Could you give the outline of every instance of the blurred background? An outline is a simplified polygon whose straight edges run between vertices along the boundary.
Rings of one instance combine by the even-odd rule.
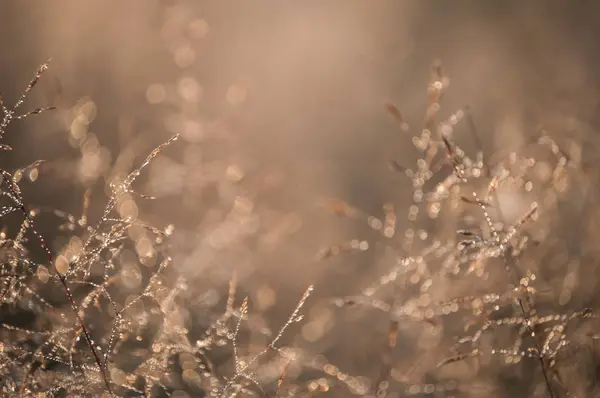
[[[25,0],[0,4],[0,90],[8,104],[16,100],[38,66],[52,57],[51,67],[27,102],[29,106],[57,105],[57,110],[12,126],[5,139],[16,150],[3,154],[6,163],[17,168],[41,158],[46,161],[35,184],[26,187],[31,202],[80,212],[86,190],[92,193],[91,219],[101,214],[110,182],[130,171],[154,147],[178,132],[182,138],[152,164],[137,186],[139,192],[158,197],[153,202],[128,201],[117,209],[122,216],[139,215],[161,225],[174,224],[173,250],[177,269],[196,282],[197,289],[213,289],[221,295],[234,271],[246,291],[272,324],[285,319],[308,284],[316,284],[316,301],[353,293],[377,276],[378,251],[325,263],[314,260],[320,248],[363,234],[366,226],[330,217],[319,204],[327,197],[340,197],[369,214],[380,212],[383,202],[409,203],[405,181],[388,170],[390,158],[410,166],[416,159],[409,136],[401,132],[385,110],[385,103],[395,103],[415,132],[423,122],[430,65],[439,59],[451,83],[443,102],[443,116],[469,104],[488,155],[502,149],[518,149],[541,124],[558,137],[593,137],[600,124],[600,52],[600,3],[593,1],[383,1],[221,2],[164,0],[98,1],[61,0],[52,2]],[[455,138],[468,151],[476,148],[466,132],[457,131]],[[341,332],[334,338],[343,345],[353,334]],[[369,362],[367,348],[352,367]],[[593,149],[583,149],[582,157],[594,159]]]

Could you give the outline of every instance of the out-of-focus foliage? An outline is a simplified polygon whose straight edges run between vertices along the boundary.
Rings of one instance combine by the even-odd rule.
[[[0,52],[2,208],[0,244],[0,389],[5,396],[299,396],[589,397],[597,394],[597,193],[598,15],[596,3],[472,2],[427,3],[416,1],[369,3],[238,3],[190,1],[62,1],[51,5],[28,0],[0,5],[0,38],[11,45]],[[49,57],[24,93],[22,85],[39,63]]]

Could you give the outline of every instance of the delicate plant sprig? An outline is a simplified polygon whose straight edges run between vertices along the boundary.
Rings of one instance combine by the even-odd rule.
[[[500,324],[507,329],[516,328],[518,333],[511,348],[494,348],[490,350],[477,346],[442,360],[440,366],[485,354],[535,357],[539,359],[548,393],[552,398],[555,394],[550,377],[557,360],[556,356],[570,342],[565,324],[577,318],[593,318],[588,309],[569,314],[559,313],[541,317],[536,310],[537,290],[532,286],[536,276],[528,270],[524,277],[518,267],[519,260],[531,247],[539,247],[541,243],[527,234],[528,226],[543,216],[547,206],[532,202],[529,209],[507,228],[498,191],[523,186],[530,193],[535,183],[542,189],[555,190],[554,183],[559,178],[568,178],[566,165],[576,171],[578,164],[545,133],[538,139],[528,143],[548,148],[557,159],[551,169],[551,179],[545,176],[549,173],[539,174],[540,183],[536,182],[535,159],[513,153],[490,166],[485,160],[482,144],[469,108],[463,108],[436,125],[435,119],[440,107],[439,103],[448,82],[438,65],[432,68],[428,93],[428,103],[423,130],[411,139],[422,155],[414,170],[392,160],[391,169],[406,175],[412,184],[412,203],[409,207],[405,232],[390,229],[388,246],[398,250],[397,265],[374,284],[357,295],[332,300],[337,305],[343,307],[358,306],[374,309],[389,315],[388,341],[383,350],[379,376],[375,381],[373,395],[386,396],[388,387],[387,377],[390,364],[389,353],[400,333],[395,325],[408,320],[422,322],[423,327],[440,328],[444,318],[463,314],[467,318],[464,333],[481,324],[474,334],[456,336],[461,344],[478,342],[483,331],[492,330],[498,334]],[[436,284],[452,283],[453,278],[474,276],[486,282],[496,271],[498,260],[502,261],[506,274],[511,280],[506,289],[491,293],[461,296],[433,302],[430,296],[436,292]],[[416,236],[426,241],[435,234],[435,229],[418,228],[423,213],[434,221],[445,213],[452,222],[467,223],[469,227],[458,227],[456,236],[443,243],[435,239],[430,246],[416,245]],[[380,218],[366,214],[340,200],[330,201],[328,207],[333,213],[353,219],[368,220],[368,225],[375,230],[383,230],[385,224]],[[476,144],[477,154],[471,159],[453,137],[460,121],[465,120]],[[356,239],[329,247],[321,251],[321,259],[363,248],[373,247],[374,243]],[[388,111],[403,131],[408,132],[408,125],[401,111],[395,105],[387,105]],[[472,228],[476,218],[469,213],[473,207],[483,213],[480,229]],[[500,310],[506,311],[514,305],[520,314],[507,317],[498,315]],[[481,196],[477,193],[480,186],[485,187],[485,194]],[[430,180],[438,180],[433,189],[429,188]],[[451,173],[447,173],[445,165],[451,166]],[[460,214],[468,214],[469,218],[461,219]],[[391,292],[393,300],[384,299]],[[394,289],[381,289],[392,284]],[[465,209],[462,213],[456,209],[460,206]]]

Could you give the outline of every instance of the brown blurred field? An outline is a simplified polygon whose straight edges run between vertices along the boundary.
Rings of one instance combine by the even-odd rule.
[[[412,192],[409,180],[389,169],[390,159],[412,168],[418,158],[410,139],[421,127],[427,104],[430,65],[439,59],[450,84],[442,99],[441,120],[467,104],[470,108],[487,158],[520,149],[542,127],[581,164],[581,170],[539,230],[548,245],[537,251],[526,265],[540,273],[554,296],[561,293],[555,288],[571,277],[569,298],[558,309],[598,308],[596,275],[598,270],[596,184],[600,120],[600,3],[592,1],[350,1],[258,2],[60,0],[51,2],[27,0],[0,3],[0,88],[4,98],[17,99],[36,67],[52,57],[51,67],[27,102],[33,106],[56,105],[57,109],[13,126],[3,141],[16,150],[2,154],[4,168],[19,167],[39,159],[46,160],[35,183],[22,188],[31,202],[79,213],[87,189],[91,192],[90,218],[101,216],[111,178],[129,172],[152,148],[179,132],[181,140],[153,163],[138,185],[139,192],[157,197],[151,202],[132,201],[118,208],[121,216],[139,214],[161,225],[174,224],[173,248],[174,268],[189,280],[188,296],[222,302],[233,274],[237,275],[240,298],[248,294],[258,331],[263,325],[277,331],[310,283],[316,288],[304,310],[304,321],[286,332],[285,343],[304,348],[309,355],[322,355],[351,374],[374,378],[388,331],[388,318],[375,314],[341,310],[329,304],[336,297],[356,295],[383,275],[394,257],[384,238],[364,253],[345,254],[323,262],[315,258],[322,248],[353,238],[372,239],[374,234],[356,213],[383,215],[382,204],[392,201],[398,210],[398,231],[405,231]],[[536,375],[535,364],[515,375],[485,369],[466,396],[545,396],[543,391],[525,387]],[[415,366],[414,373],[395,376],[396,382],[423,383],[430,375],[425,368],[436,362],[415,352],[409,342],[399,343],[393,354],[400,372]],[[439,291],[439,300],[468,291],[473,282],[459,280]],[[478,146],[466,129],[457,129],[453,139],[474,156]],[[240,344],[252,354],[267,342],[260,333],[248,333]],[[545,191],[535,191],[506,215],[516,221],[532,198],[543,203]],[[395,103],[412,131],[404,134],[385,107]],[[451,237],[460,221],[437,225],[430,233]],[[51,219],[38,227],[49,236],[57,225]],[[466,367],[448,371],[459,379],[473,370]],[[49,242],[58,249],[67,239],[59,234]],[[325,396],[348,396],[344,390],[331,389]],[[346,208],[329,198],[341,198],[354,208]],[[503,290],[506,281],[485,285]],[[450,332],[461,323],[453,321],[446,326]]]

